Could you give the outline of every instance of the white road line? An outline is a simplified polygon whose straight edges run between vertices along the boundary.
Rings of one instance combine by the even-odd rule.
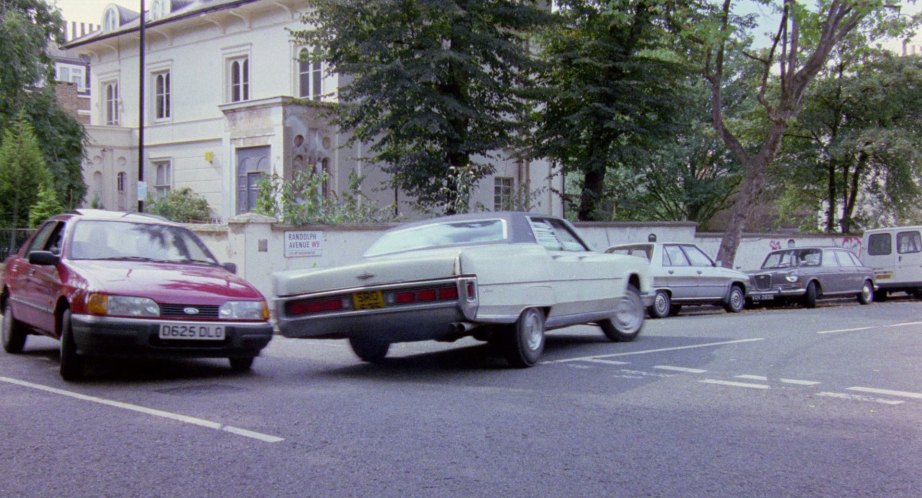
[[[627,365],[631,362],[626,362],[613,360],[609,360],[597,358],[588,358],[581,361],[611,365]]]
[[[902,391],[882,389],[862,387],[848,387],[847,390],[853,391],[887,395],[917,399],[922,399],[922,393],[918,393]]]
[[[215,422],[188,416],[107,399],[77,393],[65,390],[6,377],[0,377],[0,381],[20,386],[69,397],[76,399],[164,418],[199,426],[231,433],[271,443],[283,441],[283,438],[226,425]]]
[[[807,386],[811,386],[821,384],[817,381],[812,381],[792,379],[779,378],[778,381],[782,383],[789,384]],[[769,379],[765,376],[751,375],[745,374],[735,376],[735,378],[760,381],[767,382]]]
[[[598,355],[557,360],[552,360],[541,362],[545,364],[564,363],[579,361],[585,361],[595,359],[648,354],[681,350],[718,346],[766,340],[763,338],[752,338],[746,339],[684,346],[651,350],[646,350],[604,355]]]
[[[770,389],[770,385],[737,382],[729,381],[725,381],[713,379],[705,379],[698,382],[709,384],[720,385],[735,387],[739,387],[765,390]]]
[[[822,335],[825,334],[830,334],[848,332],[869,330],[877,328],[890,328],[919,325],[922,325],[922,322],[903,322],[901,323],[891,324],[889,325],[873,326],[853,328],[832,330],[823,331],[819,331],[816,333]]]
[[[690,373],[695,374],[707,373],[707,370],[701,369],[682,367],[666,365],[657,365],[652,368],[671,371]]]
[[[869,402],[890,405],[897,405],[905,403],[901,400],[891,400],[866,396],[845,393],[821,392],[816,395],[820,396],[851,400]]]

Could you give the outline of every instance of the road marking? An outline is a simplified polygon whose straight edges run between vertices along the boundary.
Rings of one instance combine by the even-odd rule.
[[[905,403],[901,400],[891,400],[866,396],[845,393],[821,392],[816,395],[820,396],[851,400],[870,402],[889,405],[897,405]]]
[[[918,393],[902,391],[882,389],[862,387],[850,387],[846,390],[876,394],[880,394],[917,399],[922,399],[922,393]]]
[[[770,385],[737,382],[729,381],[725,381],[713,379],[705,379],[698,382],[709,384],[720,385],[735,387],[740,387],[756,389],[761,389],[765,390],[770,389]]]
[[[780,378],[778,379],[781,383],[806,386],[811,386],[821,384],[817,381],[812,381]],[[756,380],[766,382],[769,380],[768,377],[764,376],[752,375],[745,374],[735,376],[735,378],[745,379],[750,380]]]
[[[706,373],[707,370],[693,368],[681,367],[665,365],[658,365],[653,368],[664,370],[697,374]]]
[[[541,362],[546,364],[563,363],[592,360],[615,357],[638,355],[700,348],[717,346],[752,342],[766,340],[763,338],[753,338],[749,339],[745,339],[729,341],[709,343],[694,345],[666,348],[619,353],[604,355],[598,355],[557,360],[552,360]]]
[[[127,403],[86,395],[65,390],[6,377],[0,377],[0,381],[20,386],[69,397],[76,399],[159,417],[230,433],[271,443],[282,442],[284,438],[247,430],[193,417]]]
[[[869,330],[877,328],[891,328],[909,326],[918,325],[922,325],[922,322],[906,322],[887,325],[876,326],[860,327],[856,328],[842,329],[822,331],[816,333],[822,335],[825,334],[830,334],[848,332]]]
[[[597,358],[588,358],[582,361],[611,365],[627,365],[631,362],[626,362],[613,360],[609,360]]]

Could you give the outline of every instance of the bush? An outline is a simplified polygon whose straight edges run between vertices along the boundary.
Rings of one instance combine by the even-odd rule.
[[[64,207],[59,200],[57,194],[54,189],[50,188],[45,185],[41,185],[36,201],[31,207],[28,220],[29,226],[33,228],[38,226],[41,222],[50,217],[65,211]]]
[[[348,190],[338,195],[331,191],[326,198],[323,194],[323,185],[329,177],[324,173],[317,174],[304,172],[299,172],[292,180],[285,180],[276,175],[260,180],[259,191],[255,213],[275,217],[283,222],[297,225],[306,224],[324,224],[328,225],[345,224],[382,223],[394,221],[393,205],[381,209],[361,192],[361,183],[363,179],[353,172],[350,176],[350,184]]]
[[[193,192],[188,186],[180,189],[172,191],[168,195],[147,204],[146,211],[150,213],[162,216],[170,220],[183,223],[198,222],[209,222],[212,218],[211,210],[204,197]]]

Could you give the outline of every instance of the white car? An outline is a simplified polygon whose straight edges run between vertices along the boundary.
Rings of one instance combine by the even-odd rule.
[[[644,308],[652,301],[651,280],[646,273],[646,265],[636,258],[593,252],[566,220],[532,213],[504,212],[452,216],[403,225],[387,232],[368,249],[360,263],[336,268],[279,272],[273,275],[277,324],[283,336],[295,338],[347,338],[358,357],[371,363],[385,358],[391,343],[428,340],[452,341],[468,335],[500,345],[508,362],[517,368],[535,365],[544,349],[545,330],[595,322],[612,341],[631,341],[639,335],[644,322]]]
[[[750,281],[748,274],[718,266],[697,246],[687,243],[638,243],[612,246],[605,252],[640,257],[649,264],[655,294],[652,305],[648,309],[651,317],[660,318],[678,314],[683,305],[722,305],[728,312],[737,313],[745,307]]]

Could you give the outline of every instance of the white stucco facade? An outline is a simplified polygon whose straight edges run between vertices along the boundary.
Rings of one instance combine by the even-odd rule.
[[[288,29],[304,29],[299,11],[305,2],[296,0],[152,0],[145,27],[143,184],[150,195],[186,187],[205,197],[217,221],[251,210],[254,177],[272,173],[288,178],[299,168],[328,171],[331,191],[340,192],[347,188],[351,171],[365,177],[363,192],[382,207],[397,203],[404,218],[415,218],[404,195],[387,186],[387,177],[377,165],[364,160],[362,145],[342,149],[348,138],[325,122],[320,109],[335,102],[339,78],[324,71],[302,78],[298,55],[304,47],[294,44]],[[84,204],[111,209],[137,210],[139,188],[140,42],[138,14],[111,4],[101,15],[103,29],[70,43],[69,47],[89,57],[91,69],[91,124],[87,127],[89,142],[83,172],[89,190]],[[522,164],[511,159],[494,161],[496,175],[482,180],[471,204],[493,210],[495,186],[537,192],[532,198],[533,210],[560,215],[563,207],[555,191],[562,191],[562,181],[544,160]]]

